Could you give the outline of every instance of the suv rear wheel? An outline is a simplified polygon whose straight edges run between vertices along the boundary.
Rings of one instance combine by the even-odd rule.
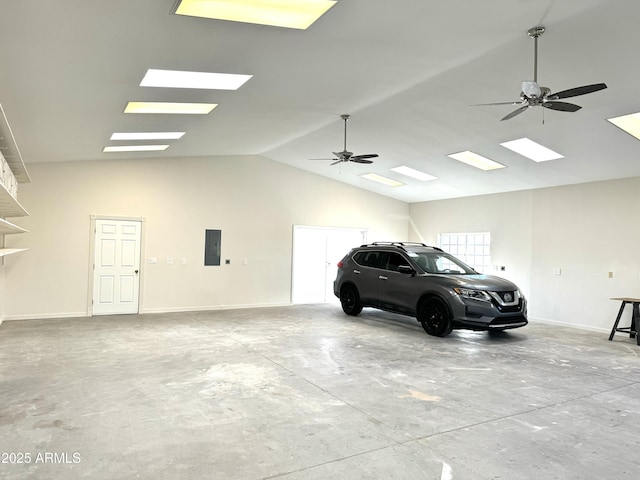
[[[424,330],[430,335],[440,337],[446,336],[453,330],[450,314],[446,304],[438,298],[428,298],[420,303],[417,314],[417,320],[421,323]]]
[[[362,305],[360,301],[359,294],[357,290],[354,285],[347,284],[342,287],[340,294],[340,300],[343,311],[348,315],[358,315],[362,310]]]

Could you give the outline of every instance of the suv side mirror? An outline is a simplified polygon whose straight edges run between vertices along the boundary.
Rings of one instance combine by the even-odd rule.
[[[398,266],[398,272],[404,274],[409,274],[413,275],[416,273],[414,269],[411,267],[407,265],[402,265]]]

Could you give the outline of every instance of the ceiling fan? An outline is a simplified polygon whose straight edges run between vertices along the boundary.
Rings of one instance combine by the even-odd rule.
[[[582,86],[569,89],[554,93],[547,87],[541,87],[537,82],[538,39],[545,32],[545,27],[541,26],[537,26],[528,30],[528,35],[533,38],[535,43],[534,52],[534,77],[533,81],[523,81],[521,86],[520,101],[483,104],[477,105],[519,105],[519,108],[503,117],[501,121],[507,120],[516,116],[531,107],[540,106],[553,110],[569,112],[575,112],[582,108],[581,106],[566,102],[561,102],[557,100],[578,96],[598,91],[607,88],[606,83],[600,83]]]
[[[349,114],[340,115],[344,122],[344,142],[343,151],[339,152],[332,152],[337,158],[319,159],[312,159],[315,160],[335,160],[330,164],[333,165],[343,162],[352,162],[364,164],[370,164],[374,162],[369,159],[378,157],[378,154],[367,154],[355,155],[351,152],[347,150],[346,146],[347,132],[347,123],[350,116]]]

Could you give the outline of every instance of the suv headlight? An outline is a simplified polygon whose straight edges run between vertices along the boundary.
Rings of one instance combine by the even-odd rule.
[[[470,289],[464,288],[459,288],[457,287],[452,289],[460,296],[476,300],[491,302],[491,299],[487,292],[479,290]]]

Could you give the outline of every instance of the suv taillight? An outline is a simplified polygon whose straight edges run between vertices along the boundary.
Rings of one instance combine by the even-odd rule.
[[[342,261],[340,261],[337,263],[337,267],[339,268],[343,268],[343,266],[344,266]]]

